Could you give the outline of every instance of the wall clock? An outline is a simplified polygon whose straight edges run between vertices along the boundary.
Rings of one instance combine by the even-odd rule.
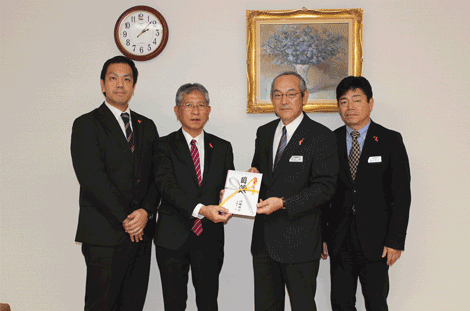
[[[168,27],[165,19],[158,11],[153,8],[146,6],[136,6],[127,10],[120,16],[115,25],[114,36],[116,44],[120,51],[126,56],[137,61],[146,61],[154,58],[160,54],[166,46],[168,39]]]

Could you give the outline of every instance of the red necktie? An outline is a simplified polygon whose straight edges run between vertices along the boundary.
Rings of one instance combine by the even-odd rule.
[[[197,177],[199,186],[201,185],[201,178],[200,159],[198,150],[196,146],[196,140],[193,139],[191,142],[191,156],[194,164]],[[192,230],[198,237],[203,231],[202,224],[200,219],[196,218],[194,221],[194,224],[192,228]]]

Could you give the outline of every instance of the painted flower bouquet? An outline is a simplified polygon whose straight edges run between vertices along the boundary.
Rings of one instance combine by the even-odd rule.
[[[335,56],[342,51],[341,42],[344,38],[343,35],[336,34],[326,29],[320,30],[309,27],[311,26],[301,27],[298,25],[284,25],[281,29],[276,31],[267,41],[262,47],[263,52],[274,57],[273,63],[277,65],[289,64],[310,65],[318,65],[322,64],[328,59]]]

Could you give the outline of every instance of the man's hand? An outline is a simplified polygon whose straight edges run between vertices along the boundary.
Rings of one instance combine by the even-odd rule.
[[[258,169],[255,167],[251,167],[251,168],[247,170],[247,172],[254,173],[259,173]]]
[[[274,212],[278,210],[283,208],[283,201],[281,198],[273,197],[272,197],[265,200],[260,199],[260,203],[257,204],[257,214],[264,214],[269,215]]]
[[[229,210],[223,207],[214,205],[209,205],[207,206],[202,206],[198,213],[202,215],[213,222],[216,223],[224,222],[225,223],[231,218],[232,214],[227,212],[229,212]]]
[[[327,243],[325,242],[323,242],[323,251],[321,255],[321,257],[324,261],[325,260],[328,258]]]
[[[402,250],[396,250],[388,247],[384,247],[384,250],[382,256],[383,259],[386,255],[387,257],[387,265],[391,266],[400,258]]]
[[[138,209],[129,214],[122,224],[125,230],[130,236],[132,242],[140,242],[143,238],[143,231],[147,223],[148,219],[148,213],[143,209]]]

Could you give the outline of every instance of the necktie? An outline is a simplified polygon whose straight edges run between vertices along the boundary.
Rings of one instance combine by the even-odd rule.
[[[202,177],[201,179],[200,159],[198,150],[196,146],[196,140],[193,139],[190,144],[191,144],[191,155],[194,165],[198,181],[199,186],[201,185]],[[193,225],[192,230],[198,237],[203,231],[201,220],[198,218],[196,218]]]
[[[273,167],[273,172],[276,167],[276,166],[280,159],[284,151],[287,144],[287,140],[286,133],[287,135],[286,126],[283,126],[282,130],[282,134],[277,151]]]
[[[135,147],[134,142],[134,137],[133,132],[130,125],[130,118],[128,113],[122,113],[121,116],[124,122],[125,126],[126,133],[126,137],[129,147],[131,150],[131,152],[134,152]]]
[[[360,152],[360,147],[357,139],[360,135],[361,134],[357,131],[353,131],[350,135],[352,136],[353,140],[349,155],[349,162],[351,174],[353,181],[355,180],[356,176],[357,168],[360,156],[361,150]],[[355,216],[356,210],[354,204],[353,204],[352,208],[352,212]]]
[[[359,131],[354,131],[350,134],[353,140],[349,155],[349,162],[351,174],[353,181],[355,180],[356,176],[357,168],[360,156],[361,153],[359,144],[357,139],[360,135]]]

